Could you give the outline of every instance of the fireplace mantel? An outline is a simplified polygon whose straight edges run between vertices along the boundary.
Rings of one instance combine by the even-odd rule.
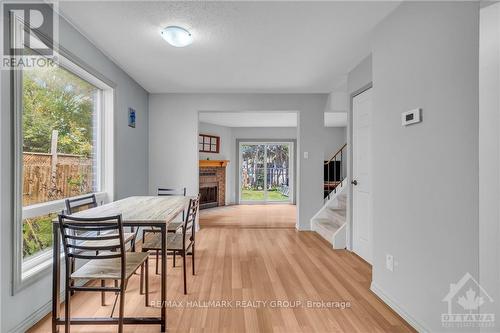
[[[200,168],[207,167],[226,167],[229,162],[229,160],[199,160],[199,166]]]

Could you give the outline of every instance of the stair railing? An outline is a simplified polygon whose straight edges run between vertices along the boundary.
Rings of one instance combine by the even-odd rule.
[[[347,142],[327,161],[324,163],[327,171],[326,180],[324,181],[324,185],[323,191],[327,193],[324,200],[329,200],[331,193],[336,193],[339,186],[341,187],[342,183],[345,178],[344,165],[344,157],[346,156],[347,146]]]

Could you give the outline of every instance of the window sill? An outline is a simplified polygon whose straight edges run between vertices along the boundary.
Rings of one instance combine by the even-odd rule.
[[[53,259],[53,249],[50,247],[28,258],[21,263],[21,276],[15,285],[14,292],[15,293],[37,282],[51,274],[52,263]],[[65,200],[63,199],[34,205],[23,208],[23,218],[54,212],[59,212],[65,208]],[[108,198],[106,192],[95,193],[98,202],[104,201]],[[61,248],[61,259],[64,259],[64,254]]]

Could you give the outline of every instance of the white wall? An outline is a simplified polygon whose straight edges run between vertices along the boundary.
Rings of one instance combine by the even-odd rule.
[[[497,303],[500,299],[500,180],[500,2],[481,9],[480,18],[480,30],[479,105],[479,247],[480,283]],[[500,305],[492,306],[488,303],[480,309],[484,313],[495,313],[497,320],[497,327],[500,316]]]
[[[478,96],[479,4],[470,2],[404,2],[375,29],[373,44],[373,84],[374,88],[372,137],[373,147],[373,239],[374,247],[372,288],[395,305],[400,312],[408,315],[421,328],[435,332],[443,330],[440,315],[448,310],[442,299],[448,292],[450,283],[456,283],[467,271],[477,277],[479,272],[478,261]],[[401,126],[401,112],[417,107],[423,108],[423,122],[406,128]],[[398,263],[393,273],[385,269],[385,254],[392,254]]]
[[[300,157],[298,163],[298,180],[297,189],[298,215],[299,229],[310,230],[310,219],[322,205],[322,172],[323,151],[321,147],[324,138],[318,129],[323,127],[323,114],[328,96],[324,94],[151,94],[149,102],[149,133],[150,137],[149,182],[149,191],[154,194],[155,185],[159,183],[171,184],[175,186],[186,186],[191,194],[198,193],[198,111],[260,111],[264,110],[273,111],[299,111],[298,142],[297,150]],[[302,156],[304,151],[309,152],[309,158],[304,160]]]
[[[148,152],[148,93],[87,40],[64,21],[60,21],[60,44],[66,49],[77,56],[96,71],[116,84],[115,113],[115,198],[121,198],[132,195],[139,195],[147,193]],[[50,308],[52,278],[50,272],[43,278],[34,284],[22,290],[14,296],[10,296],[11,285],[12,257],[11,241],[12,229],[12,184],[11,149],[12,145],[10,127],[11,123],[10,110],[10,71],[0,71],[2,85],[1,96],[0,132],[1,138],[0,154],[1,184],[1,201],[0,205],[1,229],[0,236],[1,242],[1,299],[2,317],[0,332],[7,332],[16,329],[24,332],[30,320],[36,320],[47,313]],[[127,126],[128,107],[133,107],[137,112],[137,127],[133,129]]]

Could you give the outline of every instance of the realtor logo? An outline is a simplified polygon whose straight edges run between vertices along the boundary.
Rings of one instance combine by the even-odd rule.
[[[447,303],[448,312],[441,315],[441,320],[443,327],[465,328],[478,327],[493,327],[495,322],[495,315],[492,313],[482,313],[480,310],[481,306],[493,303],[494,301],[475,279],[470,273],[466,273],[457,283],[451,283],[449,291],[442,301]]]
[[[9,69],[21,67],[30,67],[45,66],[54,55],[54,47],[58,37],[58,18],[55,12],[55,4],[47,1],[32,0],[30,1],[0,1],[1,5],[2,24],[0,25],[1,33],[2,57],[1,68],[5,69]]]

